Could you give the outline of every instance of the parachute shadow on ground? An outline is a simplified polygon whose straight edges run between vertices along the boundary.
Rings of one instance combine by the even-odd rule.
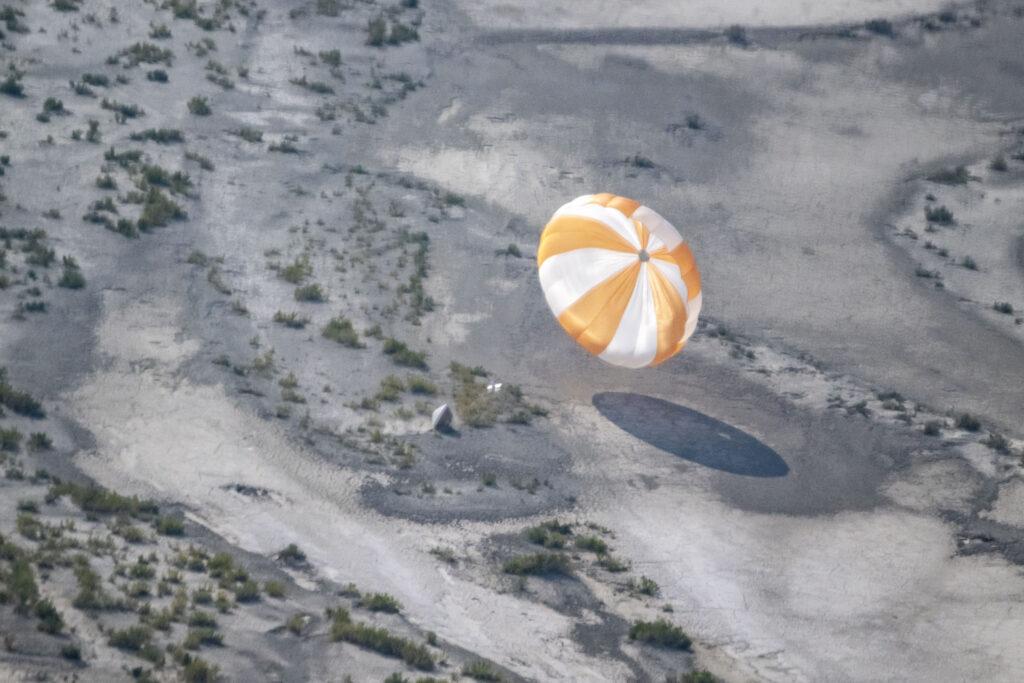
[[[592,403],[602,415],[621,429],[655,447],[684,459],[704,466],[733,474],[757,477],[781,477],[788,474],[790,468],[779,454],[749,434],[699,412],[664,400],[632,393],[605,392],[594,395]]]

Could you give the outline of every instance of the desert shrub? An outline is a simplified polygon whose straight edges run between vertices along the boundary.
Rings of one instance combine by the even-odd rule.
[[[208,645],[219,646],[223,645],[223,636],[213,628],[207,627],[198,627],[194,628],[190,628],[182,645],[185,649],[191,650],[195,650],[199,649],[201,645]]]
[[[73,643],[69,643],[61,648],[60,653],[62,657],[71,661],[81,661],[81,651],[79,646]]]
[[[388,338],[384,340],[383,353],[391,357],[393,363],[402,366],[422,369],[426,369],[426,353],[413,351],[403,342],[393,338]]]
[[[385,42],[387,29],[387,22],[383,16],[379,16],[369,21],[366,28],[367,35],[366,42],[367,45],[378,47],[383,46]]]
[[[218,625],[217,619],[211,614],[195,609],[189,617],[187,624],[191,627],[211,628],[212,629],[217,627]]]
[[[235,599],[239,602],[251,602],[260,600],[260,593],[259,584],[250,579],[243,582],[234,588]]]
[[[930,436],[937,436],[941,433],[941,429],[945,424],[939,420],[928,420],[923,427],[923,434]]]
[[[148,81],[160,83],[165,83],[169,80],[167,72],[162,69],[155,69],[147,72],[146,75]]]
[[[633,623],[629,630],[628,635],[630,639],[667,648],[683,650],[688,650],[692,642],[691,638],[679,627],[673,625],[665,619],[660,618],[652,622],[647,622],[640,620]]]
[[[739,25],[731,25],[726,29],[724,34],[729,42],[737,45],[744,46],[748,45],[748,38],[745,29]]]
[[[294,292],[294,297],[296,301],[315,302],[320,303],[326,301],[327,295],[319,284],[314,283],[297,288]]]
[[[938,207],[924,206],[924,213],[927,221],[931,223],[936,223],[945,225],[953,223],[953,214],[943,205]]]
[[[84,276],[77,267],[70,267],[65,265],[62,276],[57,284],[60,287],[71,289],[80,289],[84,287],[86,283]]]
[[[660,591],[659,585],[653,580],[646,576],[642,576],[639,583],[636,586],[635,590],[639,593],[653,597],[657,595]]]
[[[1014,309],[1012,305],[1008,302],[997,302],[993,304],[993,310],[997,311],[997,312],[1009,315],[1013,313]]]
[[[274,314],[273,321],[289,328],[296,329],[303,329],[310,321],[309,316],[302,316],[296,312],[292,312],[287,314],[279,310]]]
[[[110,79],[106,75],[100,74],[84,73],[81,78],[81,81],[91,86],[104,87],[109,87],[110,83]]]
[[[962,259],[961,264],[966,269],[973,270],[977,270],[978,268],[976,261],[970,256],[967,256]]]
[[[152,629],[144,625],[135,625],[128,628],[119,630],[115,630],[111,632],[108,639],[108,643],[112,646],[120,649],[132,651],[138,651],[144,644],[148,642],[152,636]]]
[[[26,557],[15,557],[7,576],[6,592],[9,600],[14,603],[16,612],[27,614],[29,610],[38,600],[39,594],[33,571]]]
[[[503,565],[503,571],[507,574],[544,576],[549,575],[561,575],[570,576],[574,573],[569,555],[559,552],[541,552],[541,553],[522,555],[514,557]]]
[[[965,166],[961,165],[954,168],[947,168],[941,169],[933,173],[926,177],[927,180],[935,183],[951,185],[965,184],[969,181],[970,176]]]
[[[0,428],[0,451],[17,451],[20,445],[23,436],[20,431],[13,427],[9,428]]]
[[[305,554],[296,544],[292,543],[277,553],[277,558],[286,564],[293,565],[299,564],[305,562],[306,558]]]
[[[45,432],[33,432],[30,436],[28,444],[29,449],[33,451],[44,451],[51,450],[53,446],[52,440]]]
[[[137,105],[123,103],[116,100],[110,100],[104,97],[101,102],[101,107],[115,112],[115,117],[120,121],[131,118],[137,118],[145,115],[145,111]]]
[[[351,620],[347,610],[339,607],[332,611],[331,639],[335,641],[346,641],[377,652],[386,656],[400,658],[408,664],[424,671],[432,671],[436,665],[433,657],[428,649],[407,639],[392,635],[386,629],[373,627]]]
[[[342,64],[340,52],[337,48],[329,51],[320,51],[318,55],[321,61],[330,66],[334,67],[338,67]]]
[[[489,662],[482,660],[476,660],[464,665],[461,671],[463,676],[467,676],[478,681],[502,681],[501,677],[493,668]]]
[[[197,153],[189,151],[185,155],[185,159],[197,162],[202,170],[212,171],[215,167],[213,162],[208,158]]]
[[[982,443],[995,451],[1006,454],[1010,452],[1010,441],[1003,435],[997,432],[991,432],[987,438]]]
[[[303,614],[297,613],[287,620],[284,625],[290,632],[296,635],[300,635],[302,630],[305,625],[305,618]]]
[[[599,564],[607,571],[614,573],[618,573],[628,571],[630,567],[628,563],[621,560],[609,554],[605,554],[600,556],[599,557]]]
[[[161,48],[154,44],[146,42],[136,42],[135,44],[122,50],[117,57],[128,57],[128,66],[135,66],[141,63],[163,63],[170,67],[173,59],[173,54],[170,50]]]
[[[703,669],[699,669],[688,672],[677,677],[678,683],[720,683],[720,680],[710,672]],[[665,683],[676,683],[667,678]]]
[[[285,586],[283,582],[271,580],[264,583],[264,590],[268,596],[275,598],[283,598],[285,595]]]
[[[157,187],[150,187],[146,197],[142,212],[137,222],[138,229],[144,231],[157,227],[166,226],[170,220],[182,220],[188,217],[182,207],[168,197]]]
[[[375,612],[398,613],[402,607],[399,601],[392,596],[386,593],[374,593],[361,596],[359,605],[363,608]]]
[[[1005,172],[1009,169],[1005,158],[1001,155],[997,155],[989,164],[989,169],[998,172]]]
[[[419,395],[427,395],[432,396],[437,394],[438,390],[435,384],[425,377],[419,376],[410,376],[407,381],[408,388],[411,393]]]
[[[74,503],[84,511],[97,514],[122,514],[141,519],[150,519],[158,513],[158,507],[156,503],[150,500],[140,499],[136,496],[126,497],[111,491],[90,485],[84,486],[69,482],[63,482],[51,486],[46,495],[47,502],[51,502],[65,495],[69,495]]]
[[[981,424],[978,418],[968,413],[963,413],[958,416],[955,423],[957,428],[972,432],[976,432],[980,430]]]
[[[182,674],[185,683],[212,683],[219,679],[219,667],[210,664],[199,658],[192,657],[184,667]]]
[[[178,129],[171,129],[161,128],[157,129],[152,128],[130,134],[130,139],[137,141],[153,141],[162,144],[182,143],[185,141],[183,133]]]
[[[161,517],[156,520],[155,526],[158,533],[167,536],[184,536],[184,525],[182,520],[172,517]]]
[[[865,27],[867,30],[878,35],[889,36],[894,36],[894,29],[892,23],[885,19],[874,19],[866,22]]]
[[[230,131],[234,135],[238,136],[247,142],[254,143],[262,142],[262,132],[256,129],[249,127],[242,127],[242,128]]]
[[[20,77],[16,76],[12,74],[0,83],[0,93],[13,97],[19,98],[24,97],[24,88],[20,81]]]
[[[595,536],[580,536],[575,539],[575,547],[579,549],[597,553],[604,554],[608,552],[608,546],[606,542]]]
[[[204,116],[212,114],[212,110],[206,97],[195,96],[188,100],[187,105],[189,112],[194,115],[200,116]]]
[[[381,383],[375,398],[384,401],[397,401],[401,392],[405,388],[404,384],[400,378],[393,376],[387,376]]]

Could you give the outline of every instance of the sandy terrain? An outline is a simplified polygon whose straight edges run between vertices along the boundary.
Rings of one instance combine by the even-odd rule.
[[[11,386],[40,398],[45,419],[4,404],[0,426],[24,437],[4,450],[0,519],[2,580],[0,678],[198,680],[192,656],[218,667],[223,680],[413,680],[422,676],[516,680],[658,680],[704,669],[724,681],[1014,681],[1024,677],[1024,481],[1022,466],[1024,111],[1021,14],[1010,3],[846,2],[665,3],[417,2],[199,3],[199,10],[86,0],[68,11],[40,3],[16,3],[4,25],[3,65],[24,95],[0,94],[3,166],[0,209],[0,360]],[[638,198],[674,220],[697,255],[706,294],[702,324],[684,352],[658,368],[627,372],[586,356],[551,319],[536,279],[535,242],[551,211],[573,195],[604,190]],[[224,646],[187,644],[198,602],[147,637],[164,655],[116,645],[111,634],[174,607],[177,554],[191,544],[208,555],[198,571],[183,570],[186,594],[209,586],[230,604],[216,616]],[[555,518],[564,523],[570,575],[514,576],[509,560],[541,550],[523,532]],[[93,511],[69,493],[53,501],[52,476],[153,500],[161,514]],[[16,609],[14,570],[24,552],[39,590],[64,616],[59,634],[40,633],[35,608]],[[337,608],[422,650],[431,665],[341,636]],[[664,617],[694,639],[683,651],[643,644],[627,636],[632,624]],[[492,426],[474,427],[467,382],[516,384],[493,402]],[[112,610],[81,607],[81,563],[128,606]],[[209,558],[224,551],[264,588],[255,602]],[[159,195],[182,212],[153,230],[134,223]],[[427,416],[442,401],[456,406],[455,432],[431,434]],[[141,595],[129,567],[151,552],[157,571]],[[396,614],[368,606],[367,593],[383,592],[401,604]],[[144,140],[146,129],[178,131],[179,139]],[[167,532],[165,516],[185,520],[181,538]],[[297,563],[278,553],[292,543],[306,555]],[[84,274],[84,288],[68,288],[67,270]],[[375,20],[384,20],[383,45],[371,45]],[[206,97],[210,113],[196,115],[191,97]],[[266,581],[282,583],[285,597],[271,597]],[[96,119],[100,139],[83,138]]]

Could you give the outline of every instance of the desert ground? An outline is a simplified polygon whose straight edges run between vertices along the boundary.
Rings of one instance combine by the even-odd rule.
[[[1024,7],[1009,1],[858,0],[721,2],[478,0],[0,0],[0,468],[0,680],[143,681],[1018,681],[1024,679],[1024,18]],[[546,306],[536,273],[537,238],[553,211],[571,198],[599,191],[636,198],[672,220],[692,248],[702,275],[704,306],[698,330],[681,354],[654,368],[627,371],[589,356],[562,331]],[[433,432],[429,415],[444,402],[455,411],[452,431]]]

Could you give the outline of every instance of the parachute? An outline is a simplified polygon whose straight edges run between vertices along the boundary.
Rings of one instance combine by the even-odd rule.
[[[676,229],[655,211],[630,199],[606,193],[580,196],[557,210],[542,232],[537,256],[540,282],[550,309],[564,329],[589,352],[610,363],[631,368],[660,364],[681,350],[695,329],[702,302],[700,278],[692,253]]]

